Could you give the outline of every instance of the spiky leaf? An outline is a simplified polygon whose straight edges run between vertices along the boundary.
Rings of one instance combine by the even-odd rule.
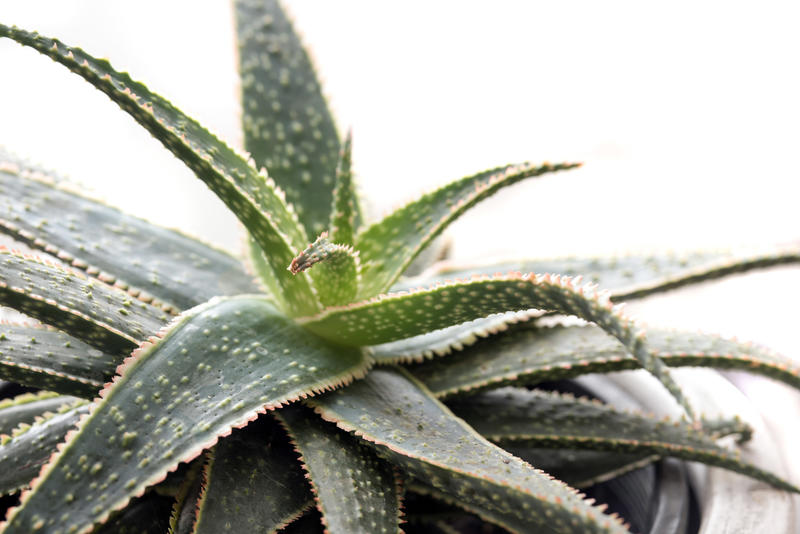
[[[608,333],[618,339],[643,367],[660,380],[691,417],[692,412],[688,402],[662,362],[650,352],[643,333],[628,319],[615,310],[604,295],[598,295],[594,287],[575,288],[570,279],[556,277],[511,273],[505,276],[486,277],[466,282],[452,283],[409,293],[393,294],[345,307],[325,310],[320,315],[301,321],[308,329],[342,343],[365,345],[383,343],[420,334],[494,313],[538,308],[576,316],[595,323]]]
[[[214,534],[227,531],[236,532],[274,532],[286,526],[312,505],[312,498],[302,470],[284,432],[274,423],[264,418],[257,421],[221,440],[213,450],[211,460],[205,470],[205,491],[199,507],[195,534]]]
[[[28,485],[52,455],[56,446],[62,442],[69,430],[75,427],[81,417],[88,412],[89,406],[85,403],[66,411],[55,413],[29,426],[25,425],[17,428],[10,438],[4,438],[0,448],[0,493],[5,494],[13,492]]]
[[[290,406],[279,411],[277,415],[287,428],[311,482],[324,523],[330,533],[353,534],[395,534],[399,532],[400,510],[400,492],[390,466],[364,447],[358,440],[316,417],[313,413],[299,407]]]
[[[559,274],[566,276],[581,276],[587,281],[595,283],[610,291],[614,301],[630,300],[692,284],[758,269],[800,262],[800,251],[796,248],[787,248],[783,250],[751,254],[739,254],[728,252],[701,251],[652,255],[634,255],[606,258],[569,258],[546,260],[526,260],[484,264],[460,265],[449,262],[442,262],[416,279],[401,282],[392,290],[403,290],[421,283],[429,284],[441,281],[465,278],[478,273],[490,274],[512,271]]]
[[[302,330],[277,312],[265,298],[251,297],[215,299],[182,315],[162,338],[136,351],[119,370],[121,374],[103,391],[100,399],[61,452],[43,470],[31,492],[24,495],[21,506],[10,513],[5,532],[27,532],[41,524],[44,528],[84,531],[105,519],[148,486],[158,482],[179,463],[193,458],[235,427],[243,426],[268,408],[339,385],[366,371],[365,356],[357,349],[333,348]],[[53,493],[67,496],[53,500]]]
[[[33,247],[41,249],[78,268],[99,276],[104,281],[145,297],[150,295],[180,310],[202,303],[214,296],[257,292],[257,287],[235,258],[176,231],[167,229],[126,214],[101,202],[76,193],[72,185],[58,177],[23,162],[0,149],[0,230]]]
[[[738,453],[732,453],[717,445],[704,433],[684,422],[619,411],[598,401],[576,398],[569,395],[515,388],[505,388],[500,390],[480,393],[463,400],[449,402],[452,411],[488,439],[501,442],[508,441],[536,446],[551,446],[555,448],[582,448],[630,453],[655,454],[702,462],[732,470],[771,484],[782,489],[800,493],[800,489],[776,476],[740,459]]]
[[[9,434],[22,423],[29,424],[33,423],[36,418],[45,414],[57,412],[62,406],[75,403],[78,399],[49,392],[39,392],[37,393],[26,393],[0,402],[0,435]]]
[[[102,351],[115,355],[126,354],[140,342],[160,329],[170,316],[164,311],[131,296],[121,290],[89,278],[82,274],[38,258],[0,249],[0,303],[22,312],[43,322],[69,332],[88,344]]]
[[[556,380],[591,373],[619,371],[638,368],[638,364],[616,339],[611,338],[596,326],[557,326],[546,328],[531,328],[525,324],[486,340],[481,340],[446,359],[436,359],[413,366],[410,371],[441,397],[507,384],[531,384],[548,380]],[[800,389],[800,366],[788,359],[755,344],[741,342],[707,334],[655,329],[648,329],[648,347],[669,367],[698,366],[743,370],[767,376]]]
[[[353,301],[357,292],[359,276],[358,271],[358,253],[353,250],[351,246],[334,243],[328,240],[327,233],[323,232],[317,239],[292,260],[289,269],[294,275],[313,268],[310,272],[320,302],[325,306],[331,306],[342,305]]]
[[[305,314],[318,307],[306,276],[293,277],[284,270],[294,255],[294,249],[302,247],[308,240],[294,213],[288,209],[281,193],[264,174],[260,174],[241,157],[192,119],[188,117],[163,98],[150,92],[143,84],[134,81],[126,74],[115,71],[107,61],[97,59],[78,48],[70,47],[55,39],[51,39],[14,27],[0,25],[0,37],[8,37],[23,45],[33,48],[74,72],[103,92],[144,127],[169,150],[186,164],[231,210],[242,222],[266,253],[273,276],[286,294],[292,296],[286,300],[295,307],[291,311]]]
[[[303,515],[295,520],[284,529],[281,532],[281,534],[327,534],[323,526],[321,517],[318,511],[314,507]]]
[[[356,224],[358,214],[358,198],[352,172],[352,135],[349,131],[339,156],[339,160],[336,170],[336,183],[333,194],[333,206],[329,225],[331,240],[337,243],[353,246],[355,242],[354,237],[357,229]]]
[[[25,385],[45,389],[67,395],[73,395],[86,398],[92,398],[112,375],[117,365],[122,361],[123,357],[107,354],[69,335],[46,327],[21,324],[0,324],[0,377]]]
[[[238,36],[243,112],[242,122],[246,149],[252,153],[258,165],[268,168],[271,176],[286,193],[288,201],[297,207],[299,217],[308,235],[317,235],[327,228],[331,211],[335,172],[340,145],[337,130],[327,106],[310,60],[286,15],[276,0],[259,1],[239,0],[235,4]]]
[[[558,533],[626,532],[621,524],[587,504],[571,489],[488,442],[457,418],[419,383],[400,369],[381,368],[374,370],[364,379],[347,388],[308,401],[326,419],[374,444],[377,451],[416,477],[424,480],[484,517],[515,532],[530,532],[538,528],[548,528]]]
[[[416,256],[451,223],[469,208],[503,188],[527,178],[565,169],[575,168],[576,164],[536,165],[524,163],[517,165],[510,165],[486,171],[454,181],[400,208],[368,227],[356,237],[356,248],[361,254],[361,271],[364,282],[359,291],[359,298],[369,298],[389,289]]]
[[[167,531],[172,503],[172,499],[154,493],[150,493],[136,500],[105,524],[91,534],[163,534]]]

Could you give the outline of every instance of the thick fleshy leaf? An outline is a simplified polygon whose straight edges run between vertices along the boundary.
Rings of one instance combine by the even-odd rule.
[[[109,355],[71,336],[50,328],[22,324],[0,323],[0,377],[28,386],[35,387],[64,394],[88,398],[94,397],[113,374],[116,367],[122,360],[124,356]]]
[[[573,487],[584,488],[594,484],[606,481],[649,464],[659,459],[659,456],[647,453],[621,453],[617,452],[534,446],[523,443],[503,442],[502,447],[509,452]]]
[[[190,463],[187,472],[180,485],[173,504],[167,534],[193,534],[197,518],[198,506],[205,492],[204,478],[201,473],[206,469],[210,453],[206,451]]]
[[[202,303],[215,296],[258,292],[257,286],[236,258],[173,230],[163,228],[124,213],[99,201],[83,196],[74,191],[75,187],[57,177],[23,162],[0,149],[0,230],[32,247],[42,249],[74,267],[100,277],[104,282],[118,286],[142,298],[149,295],[180,310]]]
[[[303,464],[317,500],[317,505],[328,532],[332,534],[397,534],[400,530],[400,490],[390,466],[367,449],[356,438],[321,420],[312,411],[290,405],[276,413],[287,429]]]
[[[392,294],[344,307],[327,309],[317,316],[301,320],[308,329],[341,343],[363,345],[384,343],[421,334],[495,313],[536,308],[576,316],[595,323],[609,334],[618,339],[643,367],[660,380],[691,417],[692,411],[687,400],[670,375],[667,368],[648,348],[644,334],[636,325],[614,308],[605,294],[598,294],[593,286],[575,287],[569,278],[510,273],[504,276],[477,278],[468,282],[457,282],[408,293]]]
[[[110,513],[125,506],[128,501],[162,479],[181,462],[192,459],[222,436],[256,418],[258,414],[287,402],[341,385],[365,373],[368,363],[360,350],[332,347],[298,327],[277,312],[268,300],[254,296],[215,299],[182,315],[161,338],[140,348],[117,370],[121,374],[102,392],[91,413],[42,472],[30,492],[23,494],[21,506],[11,511],[4,532],[28,532],[40,524],[42,528],[84,531],[105,520]],[[66,497],[53,501],[52,493]]]
[[[281,531],[281,534],[326,534],[322,521],[321,516],[317,509],[312,507],[312,509],[294,521]]]
[[[372,346],[369,348],[371,357],[378,363],[385,364],[419,362],[463,350],[482,339],[504,332],[517,323],[529,321],[532,317],[540,316],[542,312],[531,310],[516,312],[509,312],[469,321],[409,338]]]
[[[13,398],[0,401],[0,435],[8,435],[21,424],[32,424],[37,417],[56,412],[63,406],[75,403],[79,399],[50,392],[39,392],[22,394]]]
[[[286,300],[296,306],[292,311],[305,313],[318,307],[308,280],[305,276],[292,277],[285,269],[294,255],[294,250],[304,246],[308,240],[294,213],[286,205],[282,193],[264,173],[260,174],[239,155],[193,120],[185,115],[163,98],[150,92],[143,84],[134,81],[126,74],[115,71],[107,61],[96,59],[80,49],[67,46],[59,41],[20,29],[0,24],[0,37],[6,37],[40,52],[82,77],[105,94],[144,127],[169,150],[186,164],[231,210],[241,221],[264,250],[272,270],[272,275],[290,298]]]
[[[312,495],[305,481],[303,471],[289,443],[285,433],[273,422],[263,417],[257,421],[221,440],[212,451],[211,460],[205,470],[205,492],[200,504],[195,534],[215,534],[228,531],[236,533],[255,532],[271,533],[285,527],[312,505]]]
[[[61,443],[69,431],[75,427],[81,417],[89,411],[89,406],[85,402],[77,407],[53,414],[36,422],[30,426],[24,425],[15,429],[10,438],[5,436],[0,444],[0,494],[11,493],[27,486],[37,475],[42,467],[52,455],[57,445]]]
[[[289,20],[276,0],[238,0],[235,4],[237,24],[243,112],[242,121],[246,147],[259,165],[268,168],[271,176],[286,193],[287,198],[295,207],[308,235],[317,235],[326,229],[330,218],[338,153],[340,148],[339,135],[322,93],[311,62]]]
[[[400,208],[368,227],[356,237],[356,248],[361,254],[361,268],[363,283],[359,290],[359,298],[369,298],[387,290],[399,277],[416,256],[441,232],[469,208],[503,188],[527,178],[561,170],[575,168],[577,164],[536,165],[524,163],[517,165],[509,165],[486,171],[454,181]]]
[[[43,322],[69,332],[88,344],[104,352],[115,355],[126,354],[139,343],[160,329],[172,317],[163,310],[139,300],[120,289],[112,287],[79,273],[39,258],[0,249],[0,304],[13,308]]]
[[[352,246],[355,242],[354,236],[357,230],[356,223],[358,214],[358,198],[352,172],[352,134],[348,133],[339,156],[339,160],[336,170],[336,183],[333,194],[333,205],[329,227],[330,238],[333,242]]]
[[[561,448],[581,448],[621,452],[654,454],[701,462],[735,471],[768,483],[785,490],[800,493],[800,489],[776,476],[740,459],[738,452],[731,452],[719,446],[706,434],[685,422],[619,411],[598,401],[576,398],[569,395],[515,388],[480,393],[463,400],[451,401],[448,406],[478,432],[492,441],[519,443],[523,442],[527,445]]]
[[[417,279],[405,280],[395,286],[392,290],[403,290],[423,284],[428,285],[440,281],[467,278],[477,273],[489,274],[512,271],[559,274],[565,276],[581,276],[587,281],[592,282],[611,292],[611,298],[615,301],[630,300],[692,284],[758,269],[800,262],[800,252],[796,247],[762,253],[746,254],[727,252],[700,251],[658,255],[635,255],[607,258],[569,258],[546,260],[529,260],[467,265],[444,262],[434,266]]]
[[[620,523],[582,500],[575,491],[485,440],[434,398],[422,385],[401,370],[383,368],[373,370],[366,378],[347,388],[307,401],[326,419],[374,444],[377,451],[417,478],[425,481],[481,516],[514,532],[532,532],[538,527],[560,533],[627,532]]]
[[[292,260],[289,269],[294,275],[310,269],[310,275],[320,301],[324,306],[333,306],[342,305],[352,302],[357,292],[359,276],[358,269],[359,262],[358,253],[353,250],[351,246],[334,243],[328,240],[328,234],[324,231],[317,239]]]
[[[602,373],[639,368],[638,364],[617,340],[611,338],[596,326],[559,326],[540,328],[520,325],[487,340],[479,340],[473,345],[445,359],[436,359],[411,367],[410,371],[421,380],[440,398],[486,388],[494,388],[507,384],[533,384],[538,382],[568,378],[589,373]],[[748,371],[770,377],[800,389],[800,367],[794,362],[758,345],[731,340],[708,334],[652,329],[648,329],[648,347],[669,367],[700,366]]]

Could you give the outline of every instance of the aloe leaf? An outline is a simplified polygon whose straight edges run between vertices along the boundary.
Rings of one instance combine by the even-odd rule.
[[[291,24],[276,0],[258,1],[241,0],[235,3],[238,39],[243,111],[242,121],[246,147],[259,165],[268,168],[272,177],[285,192],[288,200],[295,206],[308,235],[318,235],[329,224],[334,188],[334,179],[340,145],[338,133],[322,93],[311,62]]]
[[[336,183],[333,194],[333,206],[331,214],[330,231],[331,240],[337,243],[353,246],[355,242],[354,238],[356,230],[356,220],[358,213],[358,198],[353,178],[352,167],[352,135],[349,131],[339,156],[339,160],[336,170]]]
[[[0,249],[0,304],[11,307],[43,322],[72,333],[87,344],[109,354],[126,354],[140,342],[163,326],[170,316],[164,311],[128,295],[123,291],[87,277],[82,274],[38,258]]]
[[[74,428],[80,418],[89,411],[89,406],[85,402],[73,408],[49,415],[30,425],[23,425],[14,430],[11,436],[4,437],[0,443],[0,494],[8,494],[28,486],[51,456],[57,445],[61,443],[70,429]]]
[[[265,174],[260,174],[241,157],[192,119],[185,115],[163,98],[150,92],[144,85],[131,79],[127,74],[115,71],[107,61],[97,59],[78,48],[70,47],[58,41],[14,27],[0,25],[0,37],[7,37],[21,44],[32,48],[49,57],[83,78],[108,96],[183,162],[229,207],[265,251],[274,277],[288,296],[287,301],[296,305],[290,312],[306,313],[318,307],[308,280],[305,276],[293,277],[284,270],[294,256],[294,250],[304,246],[308,240],[294,213],[287,207],[282,193]]]
[[[324,524],[328,532],[347,534],[387,534],[400,532],[400,490],[390,466],[367,449],[355,438],[316,417],[314,413],[292,405],[276,413],[288,431],[310,480]]]
[[[607,258],[569,258],[546,260],[530,260],[471,265],[460,265],[449,262],[443,262],[433,267],[416,279],[402,281],[394,287],[393,291],[404,290],[420,283],[431,284],[440,281],[467,278],[477,273],[491,274],[512,271],[559,274],[566,276],[581,276],[587,281],[595,283],[611,292],[611,299],[617,301],[630,300],[692,284],[758,269],[800,262],[800,252],[796,247],[748,255],[725,252],[701,251],[656,255],[635,255]]]
[[[356,238],[356,248],[361,254],[361,270],[364,283],[359,292],[360,298],[369,298],[387,290],[399,277],[416,256],[451,223],[469,208],[503,188],[527,178],[561,170],[575,168],[576,164],[535,165],[524,163],[517,165],[509,165],[486,171],[454,181],[400,208],[363,230]]]
[[[277,425],[262,417],[257,421],[223,439],[212,449],[211,458],[204,471],[205,491],[198,510],[198,518],[194,533],[199,534],[215,534],[221,532],[274,532],[285,527],[312,505],[312,497],[296,455],[289,444],[285,434]]]
[[[376,363],[385,364],[420,362],[424,360],[447,355],[464,349],[484,338],[491,337],[506,331],[515,324],[522,323],[542,314],[534,310],[516,312],[508,312],[466,322],[412,337],[369,347],[371,357]]]
[[[607,481],[650,464],[660,458],[660,456],[647,453],[625,453],[605,451],[547,447],[538,447],[521,443],[506,441],[502,445],[505,450],[568,484],[573,487],[580,488],[588,487],[594,484]]]
[[[108,515],[163,478],[181,462],[191,460],[220,437],[256,418],[258,414],[293,400],[336,387],[364,374],[368,364],[360,349],[334,348],[302,330],[278,312],[264,297],[216,298],[181,315],[161,338],[139,348],[117,371],[121,374],[101,392],[101,398],[58,454],[47,464],[29,492],[23,495],[20,507],[11,511],[3,532],[27,532],[39,528],[83,531],[107,519]],[[66,497],[54,501],[51,491]]]
[[[123,356],[110,355],[64,333],[46,327],[7,323],[0,325],[0,377],[28,386],[35,387],[63,394],[87,398],[93,398],[113,374],[116,367],[122,361]]]
[[[382,368],[374,370],[364,379],[344,389],[307,401],[326,419],[374,444],[377,451],[415,477],[424,480],[488,520],[516,532],[530,532],[538,527],[561,533],[626,532],[620,523],[582,500],[575,491],[485,440],[438,401],[418,382],[400,369]]]
[[[531,383],[568,378],[589,373],[603,373],[639,368],[638,363],[620,343],[595,326],[557,326],[546,328],[532,328],[524,324],[521,328],[513,328],[485,341],[481,340],[444,360],[435,359],[409,368],[412,373],[426,384],[437,396],[442,397],[510,384]],[[708,334],[652,329],[648,329],[648,347],[669,367],[697,366],[740,370],[764,375],[800,389],[800,367],[794,362],[758,345],[731,340]]]
[[[595,323],[612,336],[618,339],[645,369],[661,381],[690,417],[692,413],[691,407],[664,364],[648,348],[644,335],[634,323],[615,310],[604,294],[598,294],[595,287],[576,288],[568,278],[511,273],[504,276],[488,277],[438,286],[432,289],[389,295],[340,308],[330,308],[315,317],[300,320],[306,328],[341,343],[364,345],[384,343],[420,334],[494,313],[538,308],[576,316]]]
[[[207,468],[210,453],[207,451],[192,461],[180,486],[172,507],[167,534],[194,534],[199,503],[205,494],[206,487],[201,472]]]
[[[143,298],[147,294],[180,310],[202,303],[214,296],[257,292],[257,286],[245,272],[236,258],[173,230],[166,229],[129,215],[103,203],[78,194],[70,183],[23,162],[0,149],[0,230],[32,247],[41,249],[76,267]]]
[[[465,399],[447,403],[452,411],[485,437],[496,442],[508,442],[557,448],[581,448],[621,452],[654,454],[701,462],[738,472],[791,492],[800,493],[800,488],[774,475],[740,459],[738,451],[733,453],[719,446],[706,434],[685,422],[633,413],[619,411],[598,401],[576,398],[570,395],[515,388],[506,388],[499,390],[480,393]]]
[[[315,267],[310,272],[320,302],[325,306],[331,306],[342,305],[353,301],[357,292],[359,276],[358,269],[358,253],[353,250],[351,246],[330,242],[327,237],[327,233],[323,232],[317,239],[292,260],[289,269],[292,274],[297,274]]]
[[[8,435],[21,424],[31,424],[38,417],[48,413],[57,412],[62,406],[75,403],[78,399],[72,397],[60,395],[52,392],[40,392],[36,393],[25,393],[12,398],[0,401],[0,435],[4,434]]]

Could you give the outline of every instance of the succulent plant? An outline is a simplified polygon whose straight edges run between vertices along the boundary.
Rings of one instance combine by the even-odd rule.
[[[794,493],[796,485],[741,459],[736,451],[716,443],[719,436],[735,434],[746,440],[749,429],[742,422],[699,419],[668,370],[675,366],[703,366],[749,370],[799,387],[799,367],[763,348],[709,335],[653,330],[646,333],[620,311],[617,303],[699,281],[800,259],[797,249],[744,258],[717,253],[676,256],[518,262],[465,268],[444,261],[410,277],[427,256],[420,254],[463,212],[500,189],[525,179],[577,167],[574,163],[505,165],[456,180],[373,222],[362,211],[351,171],[351,139],[338,133],[307,55],[276,0],[236,2],[246,158],[143,85],[79,49],[15,27],[0,25],[0,35],[45,54],[105,93],[195,173],[237,216],[249,234],[246,263],[184,234],[153,225],[78,193],[64,180],[0,151],[0,229],[35,253],[1,251],[0,303],[32,318],[0,327],[0,377],[39,390],[0,403],[0,490],[20,496],[6,517],[2,532],[288,532],[399,532],[406,521],[410,530],[453,532],[460,516],[515,532],[627,532],[625,523],[563,482],[583,487],[666,456],[727,468]],[[665,420],[613,408],[600,402],[533,387],[545,381],[642,367],[657,377],[683,409],[683,418]],[[560,316],[577,316],[581,324],[558,322]]]

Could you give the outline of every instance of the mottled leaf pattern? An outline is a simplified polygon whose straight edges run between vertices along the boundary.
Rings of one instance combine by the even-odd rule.
[[[333,242],[352,246],[355,242],[354,237],[357,230],[356,223],[359,218],[359,211],[358,197],[353,177],[352,166],[352,134],[348,133],[339,156],[339,160],[336,170],[336,183],[333,195],[333,208],[331,214],[330,228],[329,233]]]
[[[59,41],[0,24],[0,37],[7,37],[35,49],[79,75],[103,92],[144,127],[169,150],[186,164],[231,210],[241,221],[264,250],[273,272],[284,292],[293,296],[287,301],[295,306],[298,313],[305,313],[318,307],[307,279],[303,276],[293,277],[284,271],[294,255],[294,249],[305,245],[308,240],[294,213],[286,206],[282,194],[264,174],[260,174],[241,157],[195,122],[158,95],[153,94],[142,84],[134,81],[126,74],[115,71],[108,62],[96,59],[80,49],[67,46]]]
[[[54,175],[25,163],[0,149],[0,230],[33,247],[41,249],[78,268],[137,295],[141,299],[150,295],[180,310],[202,303],[214,296],[257,292],[257,286],[245,272],[237,259],[174,230],[170,230],[126,214],[101,202],[76,193],[74,186]]]
[[[327,233],[323,232],[317,239],[292,260],[289,269],[294,275],[308,270],[320,301],[325,306],[333,306],[346,304],[353,301],[356,295],[359,277],[358,268],[358,254],[350,246],[334,243],[328,240]]]
[[[284,527],[312,505],[312,497],[300,466],[284,432],[274,423],[263,417],[244,429],[236,430],[217,444],[205,472],[205,493],[200,506],[195,534],[214,534],[227,531],[234,532],[273,532]]]
[[[569,278],[512,274],[503,276],[477,278],[471,281],[441,285],[431,289],[385,296],[349,306],[325,310],[319,316],[302,320],[306,328],[341,343],[364,345],[383,343],[420,334],[494,313],[538,308],[576,316],[595,323],[608,333],[619,340],[643,367],[659,379],[691,417],[692,411],[688,402],[662,362],[647,347],[644,334],[628,319],[615,310],[605,296],[597,293],[594,287],[575,287]]]
[[[786,490],[800,493],[800,488],[741,460],[738,453],[732,453],[714,443],[706,434],[684,422],[667,419],[660,419],[616,410],[595,400],[578,399],[572,396],[517,388],[505,388],[497,391],[481,393],[464,400],[450,402],[449,407],[477,431],[492,441],[524,442],[528,445],[595,449],[629,453],[645,453],[672,456],[722,467],[750,476]]]
[[[618,371],[638,368],[638,364],[619,343],[595,326],[558,326],[547,328],[531,328],[525,324],[486,340],[479,340],[473,345],[445,359],[436,359],[414,366],[409,369],[434,392],[441,397],[507,384],[531,384],[543,381],[567,378],[589,373]],[[708,334],[652,329],[648,329],[648,346],[670,367],[698,366],[743,370],[774,378],[800,390],[800,366],[790,360],[757,345],[731,340]]]
[[[287,429],[302,461],[317,499],[317,506],[321,513],[323,522],[330,533],[355,534],[395,534],[399,532],[400,510],[400,492],[390,466],[361,445],[358,440],[316,417],[313,413],[300,407],[290,406],[279,411],[278,416]]]
[[[23,496],[23,505],[10,513],[4,533],[28,532],[41,523],[46,529],[82,530],[101,522],[148,486],[159,481],[180,462],[190,460],[232,428],[243,426],[263,412],[295,399],[336,387],[365,372],[365,357],[356,349],[335,349],[297,328],[265,300],[253,296],[214,300],[183,315],[161,339],[136,351],[120,370],[120,376],[101,393],[102,400],[94,404],[91,413],[61,451],[42,472],[30,492]],[[72,496],[54,502],[50,494]]]
[[[579,276],[611,292],[611,298],[616,301],[630,300],[692,284],[758,269],[800,262],[800,252],[795,247],[762,253],[746,254],[727,252],[701,251],[641,256],[633,255],[608,258],[569,258],[546,260],[520,260],[495,263],[467,265],[444,262],[434,266],[417,279],[405,280],[394,286],[393,291],[405,290],[422,284],[427,285],[440,281],[467,278],[477,273],[490,274],[514,271],[522,272],[559,274],[563,276]]]
[[[75,403],[79,399],[44,391],[36,393],[26,393],[0,402],[0,435],[8,435],[21,424],[32,424],[37,417],[56,412],[63,406]]]
[[[265,166],[278,185],[286,192],[287,200],[295,206],[308,235],[317,235],[327,228],[331,211],[335,172],[340,145],[337,130],[323,96],[312,65],[287,17],[276,0],[257,1],[239,0],[235,3],[238,35],[243,112],[242,120],[246,148],[253,156],[259,166]]]
[[[89,406],[84,403],[78,406],[59,413],[54,413],[31,425],[24,425],[16,429],[10,437],[4,437],[0,443],[0,493],[6,494],[28,486],[32,479],[38,474],[40,469],[52,455],[56,446],[62,442],[69,430],[75,427],[82,415],[88,412]]]
[[[383,219],[366,228],[356,238],[356,249],[360,251],[363,284],[359,291],[359,298],[369,298],[387,290],[399,277],[415,257],[424,248],[451,223],[472,206],[503,188],[527,178],[576,167],[576,164],[535,165],[524,163],[517,165],[510,165],[486,171],[454,181],[394,211]]]
[[[620,523],[584,502],[573,490],[488,442],[452,414],[418,383],[401,370],[383,368],[373,370],[366,378],[346,388],[308,401],[326,419],[374,444],[377,451],[416,477],[425,481],[458,501],[464,506],[480,509],[482,515],[515,532],[530,532],[534,529],[546,527],[558,533],[626,532]]]
[[[0,377],[26,385],[66,394],[87,398],[93,398],[113,374],[116,367],[123,359],[123,355],[110,355],[64,333],[46,327],[21,324],[0,324]]]
[[[72,333],[88,344],[102,351],[116,355],[126,354],[140,342],[160,329],[170,317],[166,312],[131,296],[119,289],[110,286],[79,273],[38,258],[0,249],[0,303],[22,312],[43,322]]]

